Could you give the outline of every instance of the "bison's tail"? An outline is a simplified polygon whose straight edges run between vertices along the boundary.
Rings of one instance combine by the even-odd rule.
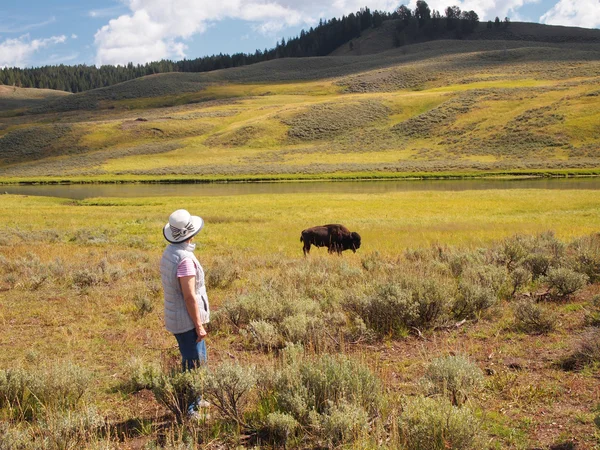
[[[300,242],[303,242],[303,237],[301,234],[300,238]]]

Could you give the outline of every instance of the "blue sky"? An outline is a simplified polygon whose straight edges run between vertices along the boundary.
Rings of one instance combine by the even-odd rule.
[[[171,0],[32,0],[25,2],[2,0],[0,19],[0,67],[12,66],[25,67],[60,64],[110,64],[143,63],[164,58],[172,59],[193,58],[218,53],[253,52],[257,49],[272,48],[281,37],[296,36],[301,29],[316,25],[320,18],[338,17],[356,11],[363,6],[390,12],[403,3],[390,0]],[[446,6],[456,5],[465,10],[475,10],[482,20],[508,16],[513,21],[525,21],[591,28],[600,28],[600,0],[428,0],[431,9],[444,10]],[[412,10],[417,0],[410,0],[409,6]]]

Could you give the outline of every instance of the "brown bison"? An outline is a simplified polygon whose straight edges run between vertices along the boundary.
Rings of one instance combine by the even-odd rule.
[[[300,241],[304,243],[303,250],[305,257],[310,251],[311,245],[318,247],[327,247],[329,253],[337,252],[339,255],[345,250],[351,249],[354,253],[361,246],[361,238],[359,234],[355,232],[351,232],[344,226],[340,224],[327,224],[329,225],[318,226],[306,229],[301,232]]]

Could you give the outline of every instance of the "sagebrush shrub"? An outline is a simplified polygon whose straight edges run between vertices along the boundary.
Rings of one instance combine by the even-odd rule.
[[[511,296],[514,296],[524,287],[531,281],[531,274],[528,270],[523,267],[517,267],[511,272],[510,276],[510,280],[512,289]]]
[[[322,414],[314,413],[310,415],[311,425],[322,436],[327,440],[331,447],[356,440],[368,430],[369,426],[369,416],[366,410],[359,405],[346,403],[342,401],[338,404],[334,404],[328,409],[326,414]]]
[[[389,334],[395,336],[401,335],[418,317],[418,304],[413,300],[413,296],[411,291],[407,289],[403,289],[397,284],[391,282],[378,286],[373,294],[362,298],[352,297],[347,300],[346,307],[354,312],[363,319],[366,325],[381,335]]]
[[[376,334],[370,329],[366,325],[361,317],[355,317],[348,325],[344,330],[344,338],[346,342],[355,342],[355,343],[363,341],[366,342],[371,342],[376,338]]]
[[[27,370],[20,368],[15,368],[0,370],[0,408],[8,407],[10,416],[17,418],[29,420],[39,418],[41,414],[56,411],[64,411],[75,410],[89,386],[90,375],[87,371],[69,362],[43,366],[33,370]]]
[[[546,231],[536,236],[534,242],[534,249],[545,254],[550,256],[552,263],[555,264],[559,262],[565,255],[566,245],[558,240],[555,235],[553,231]]]
[[[550,269],[547,276],[544,280],[547,284],[552,296],[559,299],[563,299],[567,298],[585,286],[588,280],[587,275],[582,274],[568,268],[561,267]]]
[[[260,320],[256,321],[251,321],[246,330],[246,333],[257,348],[264,351],[268,352],[281,346],[282,337],[281,336],[274,325],[264,320]]]
[[[133,300],[135,305],[137,314],[142,317],[149,313],[151,313],[154,309],[154,305],[153,301],[149,296],[144,293],[137,292],[134,296]]]
[[[101,448],[99,444],[102,437],[106,435],[107,427],[106,421],[94,408],[92,407],[76,411],[50,411],[45,414],[37,421],[25,427],[23,426],[17,427],[4,421],[0,422],[0,448],[8,450],[28,450],[49,449],[53,450],[89,448]]]
[[[308,344],[309,343],[318,344],[322,337],[324,326],[322,318],[318,317],[310,316],[304,313],[300,313],[285,318],[281,324],[282,334],[287,342]]]
[[[592,235],[583,237],[576,240],[569,246],[574,269],[579,272],[587,275],[591,283],[594,283],[600,281],[600,232]]]
[[[385,262],[379,253],[380,252],[375,251],[367,254],[361,258],[361,264],[364,269],[369,272],[374,272],[381,269],[385,268]]]
[[[452,307],[452,311],[457,318],[469,318],[476,317],[484,311],[495,305],[501,295],[507,294],[508,289],[508,275],[505,268],[496,266],[491,264],[485,264],[470,268],[463,273],[458,285],[458,293]]]
[[[217,258],[212,261],[206,271],[206,285],[210,288],[227,288],[240,277],[241,272],[234,259],[227,257],[222,258]]]
[[[554,329],[556,322],[556,317],[549,311],[540,305],[529,299],[523,299],[514,305],[513,310],[516,328],[521,331],[532,334],[541,334],[550,332]]]
[[[235,363],[224,363],[216,367],[208,369],[204,387],[204,392],[207,400],[216,407],[224,418],[235,421],[239,425],[245,425],[244,413],[250,401],[250,395],[256,384],[257,380],[256,370],[252,367],[244,367]]]
[[[201,397],[204,389],[205,379],[205,369],[202,368],[184,372],[174,371],[168,373],[161,373],[159,377],[155,379],[152,388],[153,393],[157,401],[171,411],[174,415],[177,421],[181,423],[185,420],[188,408],[191,404]]]
[[[407,450],[465,450],[476,448],[478,438],[481,434],[481,425],[471,410],[467,407],[454,407],[446,398],[429,398],[419,397],[404,400],[401,414],[398,419],[398,428],[401,447]]]
[[[260,403],[273,405],[276,411],[291,417],[312,436],[333,446],[356,439],[369,427],[369,421],[377,416],[383,401],[381,383],[367,367],[342,355],[324,355],[317,357],[306,357],[301,346],[289,345],[283,352],[282,366],[274,371],[270,376],[263,376],[259,381]]]
[[[102,276],[102,281],[107,284],[117,281],[125,276],[126,272],[120,265],[116,264],[111,264],[107,259],[103,259],[98,263],[98,268]]]
[[[488,309],[497,303],[498,298],[493,289],[489,286],[483,285],[478,282],[466,279],[459,281],[458,290],[458,294],[452,306],[452,311],[456,318],[471,318],[476,317],[482,312]]]
[[[75,287],[84,288],[103,284],[104,285],[108,285],[119,280],[126,275],[126,271],[118,264],[111,264],[107,259],[103,259],[95,266],[77,270],[72,273],[72,283]]]
[[[488,287],[493,291],[496,296],[499,296],[503,294],[508,280],[508,273],[506,269],[492,264],[483,264],[471,268],[463,275],[462,279],[466,279]]]
[[[125,383],[125,387],[130,391],[135,392],[144,389],[153,389],[157,381],[162,375],[161,367],[155,363],[146,363],[138,358],[132,358],[127,365],[127,370],[129,377],[128,381]]]
[[[422,385],[429,395],[441,395],[446,397],[455,405],[460,406],[468,399],[471,394],[481,388],[483,381],[483,376],[482,372],[477,365],[471,362],[467,357],[460,355],[437,358],[433,360],[426,370],[421,382]]]
[[[377,412],[382,402],[380,382],[367,367],[347,357],[340,355],[325,355],[315,358],[309,358],[302,355],[301,351],[292,347],[285,357],[287,361],[282,369],[275,374],[273,389],[279,410],[291,415],[302,424],[309,425],[309,412],[313,411],[318,414],[328,414],[332,407],[343,402],[362,407],[371,417]]]
[[[447,258],[447,263],[452,275],[456,278],[461,277],[463,273],[470,267],[482,264],[484,262],[480,253],[474,252],[452,252]]]
[[[285,446],[288,440],[295,435],[299,427],[299,423],[291,415],[276,411],[267,415],[265,422],[264,429],[272,440],[278,444],[282,444]]]
[[[85,269],[79,270],[73,273],[73,283],[76,287],[83,288],[97,285],[101,283],[102,279],[101,274],[87,268]]]
[[[527,268],[531,274],[533,281],[548,274],[548,270],[550,269],[552,261],[550,256],[540,253],[534,253],[529,255],[525,258],[523,262],[523,266]]]
[[[455,296],[455,289],[447,282],[443,279],[439,279],[434,276],[429,277],[418,277],[416,284],[413,280],[409,285],[412,291],[413,300],[417,306],[417,317],[408,325],[419,327],[429,328],[434,326],[444,318]]]
[[[107,422],[92,406],[81,411],[64,411],[47,416],[41,424],[36,428],[35,439],[40,445],[43,442],[51,444],[48,447],[57,449],[90,448],[90,444],[98,440],[99,436],[106,432]]]
[[[228,322],[239,328],[247,326],[250,322],[262,320],[275,324],[281,324],[285,318],[302,313],[314,317],[321,317],[321,309],[318,303],[308,298],[302,297],[296,292],[280,292],[274,287],[262,286],[256,291],[227,300],[223,306],[218,312],[218,322]]]
[[[499,260],[510,270],[512,270],[521,264],[522,261],[526,258],[529,253],[531,246],[530,238],[522,235],[516,235],[505,239],[501,242],[499,252]]]
[[[230,323],[239,328],[248,325],[251,321],[264,320],[281,320],[285,315],[281,303],[267,293],[261,291],[238,296],[233,299],[228,299],[216,315],[225,317]],[[222,321],[220,318],[216,321]]]

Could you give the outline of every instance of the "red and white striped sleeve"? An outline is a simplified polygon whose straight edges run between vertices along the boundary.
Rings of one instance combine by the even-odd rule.
[[[194,276],[196,275],[196,271],[194,263],[191,259],[185,259],[178,265],[177,272],[177,276],[178,278],[190,276]]]

